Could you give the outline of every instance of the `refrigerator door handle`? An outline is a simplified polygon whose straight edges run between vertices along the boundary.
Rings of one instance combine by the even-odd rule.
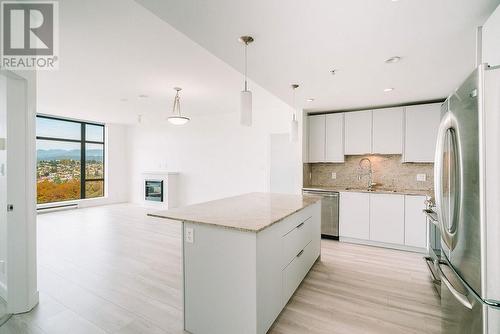
[[[452,130],[456,133],[458,130],[457,121],[451,112],[447,112],[443,118],[439,126],[436,147],[434,173],[436,179],[434,184],[436,207],[436,212],[442,239],[450,250],[454,249],[456,245],[456,228],[450,230],[445,224],[442,206],[443,208],[443,196],[442,181],[444,160],[443,160],[445,139],[448,130]],[[456,161],[460,165],[460,144],[455,134],[454,136],[457,141],[457,149],[455,153],[459,155]],[[460,189],[456,189],[456,194],[461,194]],[[452,220],[456,218],[455,214],[448,219]],[[460,181],[460,177],[458,174],[458,178]]]
[[[441,261],[438,265],[439,275],[441,278],[441,282],[443,282],[455,298],[465,307],[471,310],[472,310],[473,306],[469,299],[467,295],[463,294],[456,289],[451,283],[446,276],[441,268],[442,265],[448,265],[446,264],[442,262]]]

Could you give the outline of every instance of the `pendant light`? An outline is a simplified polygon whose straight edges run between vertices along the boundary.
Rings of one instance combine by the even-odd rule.
[[[295,95],[295,93],[296,89],[300,86],[297,84],[292,84],[291,87],[293,90],[293,112],[292,119],[290,125],[290,141],[293,142],[297,141],[298,137],[298,121],[296,115]]]
[[[168,120],[171,124],[176,125],[183,125],[190,121],[190,118],[181,115],[180,106],[180,99],[179,92],[183,89],[178,87],[173,87],[176,92],[172,112],[172,116],[168,117]]]
[[[249,36],[241,36],[239,39],[240,42],[244,44],[245,64],[245,73],[244,90],[240,94],[240,107],[241,121],[241,125],[248,126],[252,126],[252,93],[248,90],[247,79],[247,49],[248,45],[254,41],[253,37]]]

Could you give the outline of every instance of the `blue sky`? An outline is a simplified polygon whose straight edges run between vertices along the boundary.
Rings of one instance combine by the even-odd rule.
[[[37,136],[79,140],[81,139],[81,125],[78,123],[66,121],[56,120],[38,117],[37,120]],[[80,149],[80,143],[62,142],[57,142],[45,140],[37,140],[37,149],[60,149],[67,150]],[[93,141],[102,141],[103,138],[102,127],[91,125],[86,125],[86,139]],[[93,146],[87,148],[100,148],[100,144],[99,146],[91,145]]]

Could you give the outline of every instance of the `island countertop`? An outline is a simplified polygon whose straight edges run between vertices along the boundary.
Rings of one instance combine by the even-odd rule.
[[[250,232],[258,232],[315,203],[321,199],[320,197],[307,195],[298,195],[267,193],[251,193],[243,195],[216,200],[188,206],[166,210],[148,214],[148,216],[194,223],[207,224]]]

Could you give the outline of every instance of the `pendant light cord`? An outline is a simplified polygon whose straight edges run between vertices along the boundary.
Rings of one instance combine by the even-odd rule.
[[[177,91],[175,96],[174,99],[174,103],[172,112],[174,115],[177,114],[180,116],[180,102],[179,91]]]
[[[244,53],[245,63],[245,76],[244,91],[247,91],[247,49],[248,43],[245,43]]]

